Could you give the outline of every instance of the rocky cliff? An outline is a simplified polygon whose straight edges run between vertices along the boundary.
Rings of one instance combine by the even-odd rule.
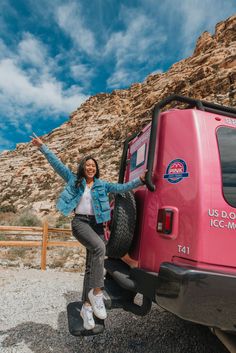
[[[75,111],[71,115],[68,121],[42,138],[45,142],[72,170],[76,171],[77,163],[83,155],[92,153],[98,159],[102,176],[109,180],[117,181],[118,167],[122,150],[122,144],[127,134],[136,131],[150,121],[151,111],[155,103],[173,93],[201,99],[216,103],[235,107],[236,103],[236,15],[224,21],[217,23],[214,35],[204,32],[197,41],[195,50],[192,56],[173,65],[166,73],[151,75],[142,83],[133,84],[129,89],[114,91],[110,94],[99,94],[90,98]],[[55,214],[55,199],[63,184],[59,177],[54,173],[41,154],[30,143],[18,144],[15,151],[3,152],[0,156],[0,204],[1,210],[14,208],[19,211],[30,206],[38,212]]]

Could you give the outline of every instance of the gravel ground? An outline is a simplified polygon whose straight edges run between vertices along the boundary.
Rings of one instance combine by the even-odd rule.
[[[187,323],[153,305],[151,312],[143,318],[120,310],[114,310],[109,312],[104,333],[93,337],[74,337],[68,333],[66,307],[69,302],[76,301],[80,298],[83,278],[81,274],[48,270],[44,272],[32,269],[23,269],[17,270],[0,268],[0,287],[1,291],[0,304],[0,353],[100,353],[138,353],[142,352],[149,353],[224,353],[228,352],[217,339],[210,332],[207,328]]]

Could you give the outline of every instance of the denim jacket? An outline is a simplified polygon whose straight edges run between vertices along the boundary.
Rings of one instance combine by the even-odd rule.
[[[66,166],[59,159],[46,145],[42,145],[39,149],[44,155],[50,164],[53,168],[65,181],[67,183],[64,189],[61,193],[58,199],[56,204],[57,208],[60,212],[66,216],[70,214],[77,206],[85,189],[86,181],[84,177],[79,187],[76,186],[76,182],[77,176]],[[97,224],[98,223],[102,223],[110,220],[110,208],[108,194],[109,192],[116,193],[123,193],[143,185],[142,181],[138,178],[124,184],[107,182],[97,178],[94,178],[94,183],[91,189],[92,200],[92,204]]]

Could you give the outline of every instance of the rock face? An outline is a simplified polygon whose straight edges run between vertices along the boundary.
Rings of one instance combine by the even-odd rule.
[[[173,65],[166,73],[151,75],[142,83],[133,84],[128,90],[116,90],[109,94],[99,94],[90,98],[75,111],[71,115],[68,121],[43,137],[44,142],[76,173],[77,164],[81,157],[92,153],[99,163],[101,171],[101,177],[111,181],[116,181],[122,149],[122,144],[128,134],[138,130],[150,121],[152,108],[160,100],[172,94],[177,94],[205,100],[211,102],[234,107],[236,103],[236,15],[216,25],[215,35],[204,32],[197,41],[196,47],[192,56]],[[38,150],[29,143],[22,143],[13,151],[7,151],[0,154],[0,210],[9,209],[23,210],[29,206],[42,214],[48,213],[55,214],[55,200],[64,182],[56,175]]]

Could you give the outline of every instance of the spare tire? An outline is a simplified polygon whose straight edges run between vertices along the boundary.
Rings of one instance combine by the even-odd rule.
[[[114,258],[120,258],[124,256],[129,250],[131,245],[134,233],[136,222],[136,204],[135,200],[134,195],[130,190],[129,192],[116,195],[114,203],[114,208],[110,228],[110,235],[109,240],[106,246],[107,252],[107,256]]]

